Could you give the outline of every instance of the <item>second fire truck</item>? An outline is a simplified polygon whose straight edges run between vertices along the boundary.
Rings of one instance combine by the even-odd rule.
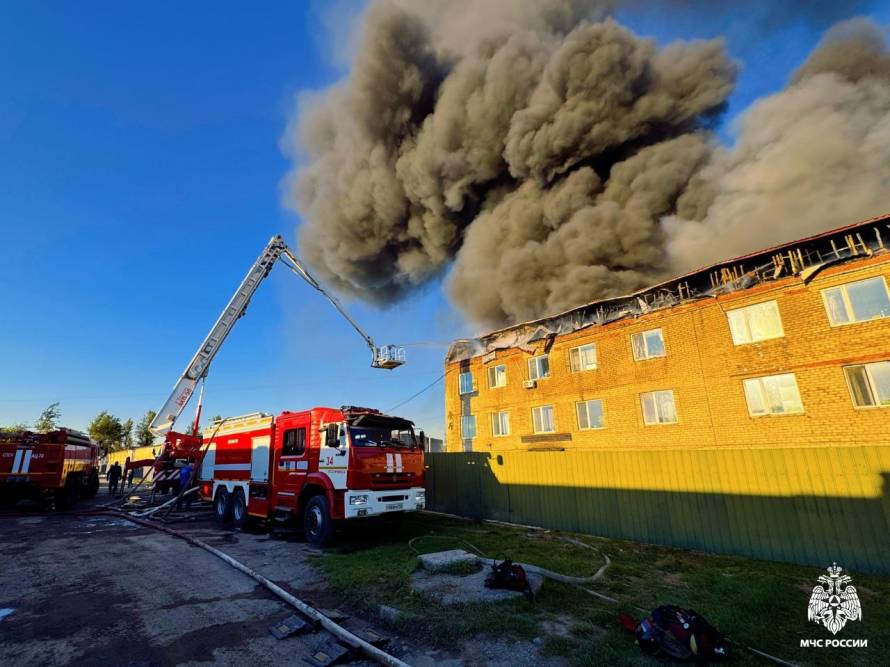
[[[53,500],[56,509],[65,509],[78,498],[93,498],[99,489],[98,459],[98,445],[86,435],[72,429],[61,428],[48,433],[35,433],[28,431],[0,434],[0,505],[14,506],[17,501],[24,498]]]

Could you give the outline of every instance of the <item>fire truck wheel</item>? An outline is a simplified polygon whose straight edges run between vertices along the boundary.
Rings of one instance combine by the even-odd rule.
[[[87,482],[86,489],[83,496],[88,499],[93,498],[97,495],[100,485],[98,472],[94,470],[90,474]]]
[[[232,512],[232,504],[229,492],[224,488],[220,488],[217,493],[214,502],[214,509],[217,519],[223,523],[227,523],[230,521]]]
[[[303,521],[305,536],[309,543],[321,546],[329,543],[333,536],[334,530],[333,522],[330,517],[328,501],[324,495],[316,495],[311,498],[306,505]]]
[[[232,518],[234,528],[241,529],[247,524],[248,516],[247,507],[247,503],[242,489],[239,488],[234,491],[231,502]]]

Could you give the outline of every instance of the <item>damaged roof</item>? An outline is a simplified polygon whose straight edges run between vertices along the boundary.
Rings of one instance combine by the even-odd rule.
[[[509,326],[473,339],[460,339],[452,344],[446,357],[447,364],[495,352],[501,349],[518,348],[531,352],[539,342],[589,327],[638,316],[684,303],[729,293],[788,276],[800,275],[806,283],[827,266],[861,257],[890,251],[890,213],[710,265],[627,295],[596,301],[550,316]]]

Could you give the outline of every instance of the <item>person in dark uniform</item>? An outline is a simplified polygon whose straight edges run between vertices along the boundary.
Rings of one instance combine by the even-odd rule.
[[[122,475],[122,469],[119,462],[115,462],[113,466],[107,472],[107,478],[109,486],[109,495],[114,496],[117,494],[118,484]]]
[[[193,465],[191,461],[188,461],[184,467],[180,468],[179,475],[180,484],[179,485],[181,494],[184,494],[191,486],[193,469]],[[177,504],[177,510],[182,509],[183,503],[184,501],[186,510],[190,509],[194,494],[190,494],[186,495],[180,495]]]

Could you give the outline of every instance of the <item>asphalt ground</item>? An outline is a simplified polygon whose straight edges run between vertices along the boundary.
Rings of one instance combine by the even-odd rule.
[[[78,503],[70,512],[54,512],[20,503],[15,512],[0,515],[0,665],[101,665],[105,666],[178,665],[299,665],[333,636],[323,630],[277,640],[269,628],[297,612],[253,580],[206,551],[173,536],[114,517],[79,514],[109,501],[103,490],[95,500]],[[265,531],[233,532],[215,524],[205,506],[198,505],[190,512],[174,513],[167,526],[201,539],[238,560],[319,609],[337,604],[325,591],[324,582],[306,560],[316,549],[289,536],[274,536]],[[411,648],[394,640],[385,648],[410,661]],[[371,627],[360,619],[348,617],[341,623],[354,632]],[[365,664],[356,658],[351,664]]]

